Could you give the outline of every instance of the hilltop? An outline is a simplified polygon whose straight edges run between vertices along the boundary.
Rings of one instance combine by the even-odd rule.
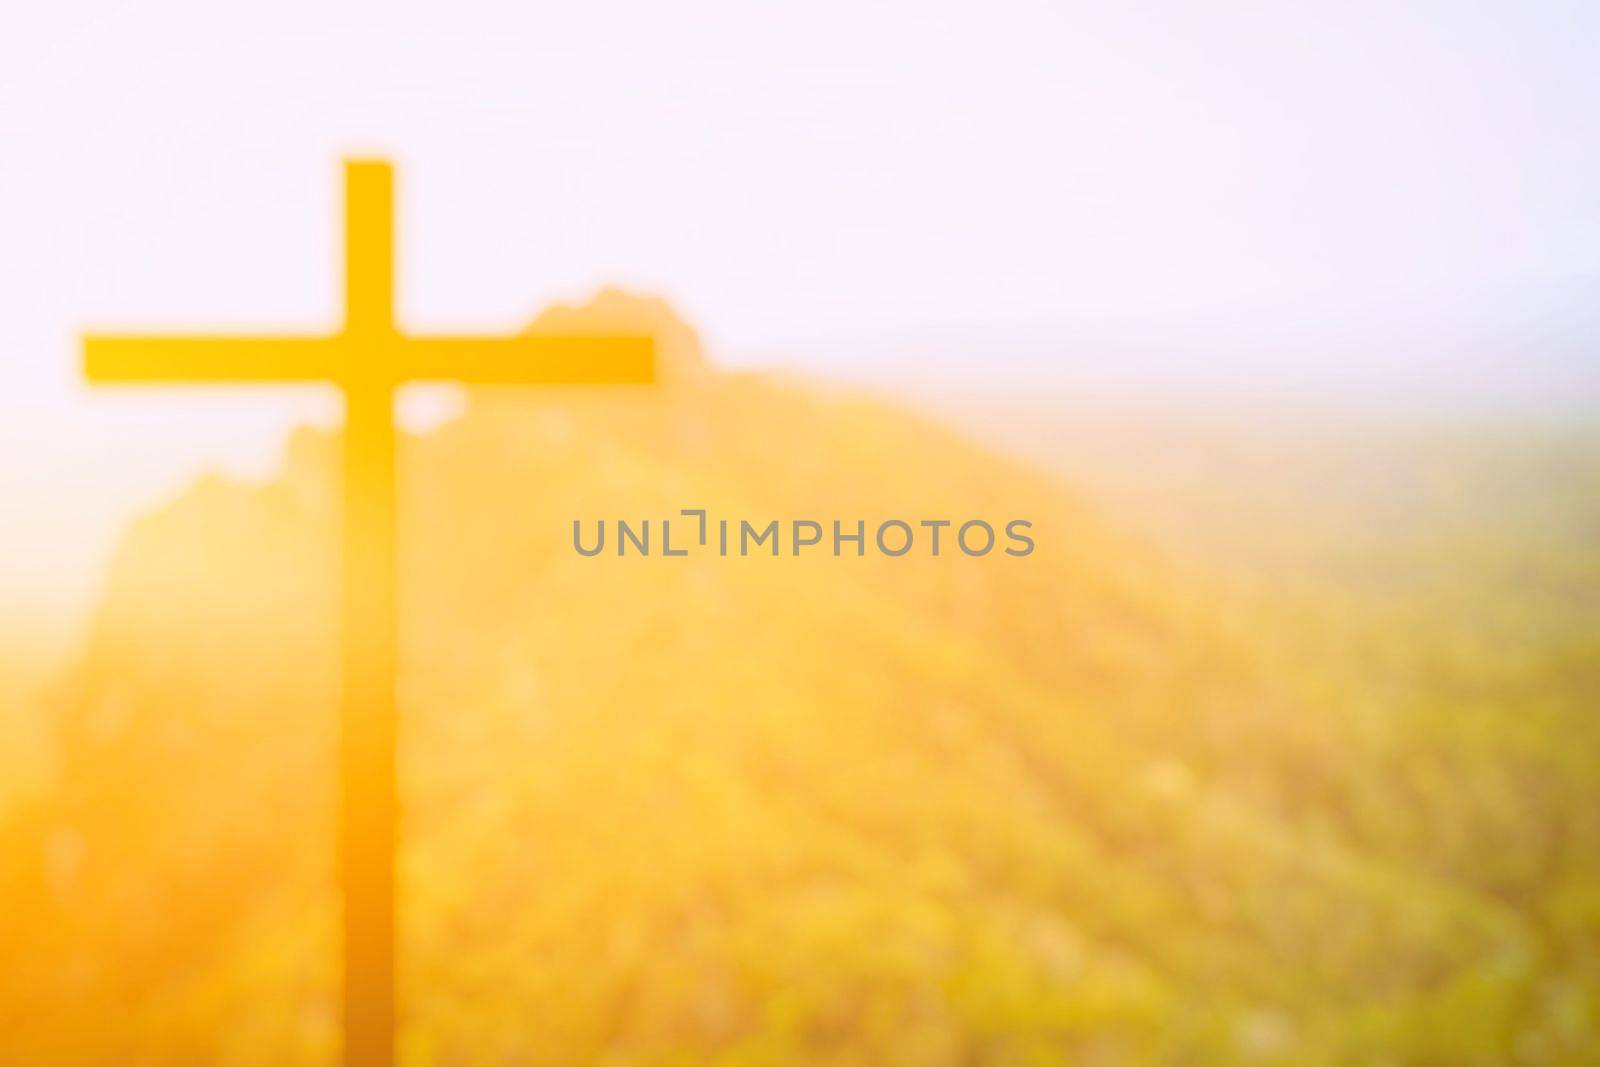
[[[530,329],[647,328],[661,340],[664,382],[655,390],[506,390],[472,394],[461,418],[402,444],[404,1049],[417,1062],[1007,1063],[1106,1060],[1558,1059],[1584,1048],[1596,1024],[1600,747],[1586,704],[1596,682],[1581,636],[1566,634],[1493,672],[1457,662],[1420,632],[1330,625],[1302,603],[1281,613],[1231,599],[1230,586],[1116,528],[1058,477],[877,397],[802,379],[718,370],[667,304],[608,291],[590,305],[549,310]],[[0,930],[4,1062],[316,1062],[335,1042],[333,846],[338,441],[306,429],[289,442],[281,477],[263,486],[205,479],[127,532],[82,659],[53,695],[61,774],[44,796],[0,824],[0,904],[20,920]],[[582,558],[570,547],[571,520],[672,514],[687,506],[751,518],[1028,517],[1039,547],[1030,557]],[[1305,655],[1324,631],[1350,639],[1336,654]]]

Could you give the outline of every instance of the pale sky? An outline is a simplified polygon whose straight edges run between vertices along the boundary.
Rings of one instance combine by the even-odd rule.
[[[193,394],[179,402],[142,392],[90,397],[76,382],[78,332],[85,327],[323,329],[334,320],[338,159],[353,152],[391,155],[401,167],[402,313],[413,327],[511,331],[543,304],[611,281],[667,295],[691,318],[721,362],[771,362],[867,378],[919,371],[1033,389],[1111,384],[1155,393],[1313,398],[1479,411],[1580,410],[1600,399],[1600,151],[1600,5],[1589,3],[798,3],[623,4],[87,2],[9,3],[0,22],[0,589],[18,602],[86,598],[120,524],[209,465],[264,474],[294,418],[331,418],[329,398]]]

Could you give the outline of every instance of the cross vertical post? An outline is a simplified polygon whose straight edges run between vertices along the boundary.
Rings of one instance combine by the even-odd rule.
[[[346,167],[345,279],[346,291],[343,342],[350,347],[341,384],[345,402],[341,633],[343,677],[340,704],[341,823],[339,833],[339,860],[343,893],[343,942],[345,1059],[350,1065],[392,1064],[395,1023],[395,871],[398,797],[396,767],[397,592],[395,438],[392,422],[393,386],[380,371],[393,334],[393,175],[386,164],[357,160]]]
[[[345,311],[343,326],[331,336],[144,336],[85,334],[84,375],[95,384],[336,384],[344,396],[341,644],[339,868],[343,897],[344,1063],[349,1067],[389,1067],[394,1058],[396,1019],[396,851],[398,831],[396,670],[398,635],[395,437],[391,413],[395,389],[410,380],[480,385],[645,385],[655,381],[654,341],[649,335],[527,334],[505,337],[407,335],[397,327],[394,303],[393,171],[386,160],[348,160],[345,165]]]

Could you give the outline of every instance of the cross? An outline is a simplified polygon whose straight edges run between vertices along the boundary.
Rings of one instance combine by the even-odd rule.
[[[334,383],[345,401],[342,593],[340,868],[343,897],[344,1063],[353,1067],[386,1067],[393,1062],[395,1018],[396,675],[396,548],[394,390],[404,383],[422,381],[474,384],[647,384],[654,380],[654,344],[648,336],[550,335],[499,337],[413,336],[399,330],[394,315],[393,170],[386,160],[345,161],[345,298],[343,328],[326,336],[84,336],[86,378],[95,383]]]

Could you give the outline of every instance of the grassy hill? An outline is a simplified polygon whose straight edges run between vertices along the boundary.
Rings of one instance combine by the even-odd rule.
[[[403,1049],[412,1063],[544,1063],[1577,1062],[1600,1035],[1600,651],[1591,627],[1498,584],[1453,601],[1419,589],[1378,602],[1305,580],[1281,598],[1113,527],[1057,475],[990,450],[935,421],[818,383],[715,372],[665,306],[606,294],[590,309],[555,309],[533,327],[648,326],[663,339],[666,381],[658,391],[483,393],[462,418],[403,446]],[[82,660],[50,696],[60,775],[0,823],[0,1063],[319,1063],[336,1045],[334,861],[337,441],[304,431],[290,443],[282,478],[262,487],[207,480],[128,531]],[[1031,519],[1038,548],[1031,556],[580,557],[571,547],[571,522],[670,517],[686,506],[746,519]],[[1486,603],[1496,617],[1535,613],[1510,641],[1470,640],[1448,621]],[[1593,597],[1593,549],[1563,541],[1573,597]]]

